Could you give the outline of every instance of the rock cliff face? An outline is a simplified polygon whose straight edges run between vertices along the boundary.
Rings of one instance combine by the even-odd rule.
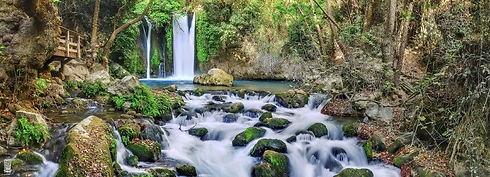
[[[61,32],[60,29],[61,20],[58,15],[56,9],[51,0],[2,0],[0,3],[0,46],[1,56],[0,65],[0,90],[5,94],[10,94],[16,89],[25,87],[33,84],[33,80],[37,77],[39,72],[47,60],[52,57],[58,44],[59,37]]]

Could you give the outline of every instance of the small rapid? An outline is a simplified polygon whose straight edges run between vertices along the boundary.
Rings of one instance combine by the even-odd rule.
[[[347,138],[343,136],[341,125],[330,116],[321,114],[320,110],[329,98],[324,96],[320,103],[312,101],[317,98],[310,98],[310,103],[302,108],[292,109],[281,107],[275,102],[274,96],[247,95],[243,98],[230,94],[218,95],[220,99],[216,99],[217,95],[205,94],[203,96],[185,95],[184,98],[186,111],[200,112],[193,114],[181,114],[161,127],[168,132],[167,142],[168,146],[162,151],[167,158],[173,159],[180,163],[187,163],[196,167],[199,176],[221,176],[250,177],[253,166],[260,162],[260,158],[252,157],[249,154],[253,147],[259,140],[264,138],[281,140],[285,142],[290,137],[316,123],[323,123],[328,128],[328,135],[318,138],[309,134],[300,134],[296,136],[296,142],[287,143],[287,151],[285,155],[289,158],[290,168],[290,177],[301,177],[334,176],[345,168],[366,168],[371,170],[375,176],[390,176],[395,177],[400,176],[399,169],[385,164],[373,162],[369,163],[358,138]],[[243,147],[233,147],[232,142],[235,136],[249,127],[253,126],[259,122],[258,115],[250,114],[251,110],[259,110],[266,104],[274,104],[278,109],[272,113],[273,117],[285,118],[292,123],[286,128],[281,130],[275,130],[265,127],[267,133],[261,138],[255,139]],[[225,106],[237,102],[242,102],[245,110],[235,114],[236,121],[228,122],[224,120],[229,113]],[[202,127],[208,129],[207,135],[201,139],[188,134],[189,129]]]

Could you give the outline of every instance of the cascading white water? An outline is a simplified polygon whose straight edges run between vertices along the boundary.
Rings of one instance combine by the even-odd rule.
[[[130,151],[126,149],[123,143],[120,135],[118,131],[113,128],[114,133],[116,141],[117,158],[116,159],[117,162],[120,166],[123,171],[126,171],[133,174],[138,174],[147,173],[145,170],[136,168],[126,165],[125,161],[126,157],[133,155]]]
[[[150,64],[151,59],[151,55],[150,57],[151,51],[151,37],[152,25],[147,16],[145,16],[145,20],[147,25],[147,29],[145,30],[144,26],[143,29],[146,35],[147,35],[146,40],[146,57],[147,65],[146,78],[149,79],[150,79],[150,70],[151,62]]]
[[[173,74],[173,78],[179,80],[192,80],[194,75],[194,69],[195,47],[195,13],[189,25],[188,15],[178,16],[180,15],[174,15],[173,24],[173,61],[174,67]]]
[[[223,123],[223,116],[230,113],[219,110],[207,112],[190,117],[186,115],[177,117],[162,127],[168,131],[168,147],[162,151],[167,158],[174,159],[181,163],[187,163],[196,167],[199,176],[221,176],[250,177],[252,167],[259,162],[257,158],[252,157],[248,154],[259,139],[254,140],[244,147],[232,147],[232,141],[237,134],[259,122],[258,118],[249,113],[237,113],[237,122]],[[298,136],[296,142],[286,143],[288,151],[285,155],[290,159],[290,177],[301,177],[334,176],[344,168],[368,168],[377,176],[386,176],[395,177],[400,176],[399,169],[383,164],[369,163],[357,139],[344,137],[340,125],[329,116],[321,114],[320,110],[326,102],[313,107],[311,101],[306,107],[295,109],[277,107],[277,111],[273,113],[273,117],[280,117],[285,118],[292,122],[288,127],[281,131],[277,131],[267,128],[263,138],[279,139],[284,141],[300,130],[305,130],[314,123],[323,123],[328,129],[328,135],[318,138],[304,134]],[[212,100],[213,95],[206,94],[200,97],[189,95],[184,96],[187,110],[205,109],[211,103],[215,105],[242,102],[246,110],[257,110],[267,103],[276,104],[273,96],[260,97],[256,96],[247,96],[243,99],[232,95],[224,95],[224,102]],[[204,141],[194,136],[189,135],[186,131],[194,127],[205,127],[209,131]]]
[[[42,154],[35,152],[34,153],[38,155],[42,158],[43,164],[42,162],[40,169],[39,167],[39,172],[35,173],[34,175],[38,177],[54,177],[56,174],[60,164],[52,162],[47,160],[46,159]]]

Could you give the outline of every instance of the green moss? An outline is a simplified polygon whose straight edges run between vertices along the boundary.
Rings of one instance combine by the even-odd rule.
[[[244,108],[244,104],[240,102],[236,102],[231,105],[231,109],[230,112],[232,113],[236,113],[241,112]]]
[[[34,153],[31,151],[25,151],[27,152],[23,152],[17,155],[17,158],[22,160],[26,162],[28,164],[39,164],[43,163],[43,162],[42,158],[38,155]]]
[[[169,169],[163,168],[159,168],[155,169],[152,169],[149,171],[152,175],[160,177],[176,177],[177,175],[175,171]]]
[[[263,121],[268,118],[272,118],[272,113],[270,112],[266,112],[262,114],[259,118],[260,121]]]
[[[316,137],[320,137],[324,136],[328,134],[328,130],[324,124],[320,123],[316,123],[312,125],[306,130],[312,131],[315,136]]]
[[[130,156],[128,157],[127,157],[126,161],[128,165],[133,166],[137,166],[138,164],[138,157],[136,156]]]
[[[271,164],[270,166],[272,170],[273,171],[274,171],[277,176],[287,176],[287,175],[289,171],[289,164],[287,156],[277,152],[269,150],[266,150],[263,155],[262,157],[264,161]]]
[[[191,128],[193,129],[189,129],[188,133],[191,135],[201,138],[202,138],[208,133],[208,129],[204,128]]]
[[[184,165],[180,165],[176,166],[177,173],[181,176],[197,176],[197,172],[195,167],[191,165],[185,164]]]
[[[371,160],[373,157],[372,146],[372,142],[369,138],[363,145],[362,147],[363,147],[365,153],[368,160]]]
[[[266,131],[265,129],[254,127],[250,127],[248,128],[242,132],[236,135],[232,142],[232,145],[235,146],[244,146],[248,144],[249,142],[253,140],[261,137],[265,135]]]
[[[127,148],[135,155],[139,157],[137,158],[142,161],[150,162],[154,162],[155,161],[160,157],[161,153],[161,147],[160,143],[149,140],[142,140],[140,141],[132,142],[128,144]]]
[[[75,156],[76,156],[74,148],[72,143],[69,143],[62,151],[60,155],[59,160],[60,165],[57,174],[56,172],[56,177],[62,177],[81,176],[85,176],[85,175],[81,170],[81,169],[71,167],[68,165]]]
[[[194,91],[194,95],[197,96],[202,96],[205,92],[206,91],[202,88],[198,88]]]
[[[278,93],[275,94],[276,100],[281,106],[289,108],[298,108],[303,107],[308,103],[308,99],[309,95],[305,92],[301,90],[289,90],[288,92],[284,92]]]
[[[287,151],[287,147],[285,143],[281,140],[273,139],[260,139],[254,146],[251,151],[250,154],[250,155],[254,157],[258,157],[262,156],[265,151],[268,150],[272,150],[277,152],[286,153]]]
[[[131,140],[135,138],[139,138],[141,133],[141,127],[136,123],[132,121],[124,121],[123,125],[122,125],[119,127],[118,128],[119,134],[120,132],[121,137],[124,136],[128,137]]]
[[[264,120],[265,126],[266,126],[273,129],[282,129],[287,127],[291,122],[289,120],[282,118],[267,118]]]
[[[342,128],[344,135],[344,136],[349,137],[353,137],[357,136],[357,132],[359,125],[359,123],[355,122],[357,123],[353,123],[349,124],[343,126]]]
[[[374,176],[373,172],[368,169],[360,169],[348,168],[344,168],[340,173],[335,176],[338,177],[374,177]]]

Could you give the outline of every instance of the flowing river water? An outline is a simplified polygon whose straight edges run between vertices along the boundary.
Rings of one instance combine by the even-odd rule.
[[[290,177],[329,177],[335,175],[345,168],[366,168],[371,170],[375,176],[384,177],[400,177],[400,170],[390,165],[374,161],[369,162],[363,150],[361,140],[355,137],[349,138],[343,136],[342,123],[335,118],[320,113],[321,108],[328,101],[327,97],[310,96],[309,102],[305,107],[293,109],[281,107],[275,100],[274,96],[246,95],[243,99],[228,92],[217,92],[213,94],[205,94],[201,96],[188,95],[183,96],[185,103],[185,110],[199,113],[176,116],[170,121],[157,127],[161,130],[162,160],[154,163],[139,162],[139,168],[126,166],[124,158],[131,153],[122,144],[118,131],[114,130],[117,140],[118,158],[117,162],[121,165],[122,169],[131,173],[145,173],[144,168],[151,168],[162,167],[174,169],[175,164],[189,164],[196,167],[198,176],[205,177],[250,177],[253,166],[260,162],[260,158],[250,156],[250,151],[259,139],[265,138],[272,139],[278,139],[286,142],[287,150],[285,154],[289,160]],[[266,104],[273,104],[277,106],[277,110],[271,115],[287,119],[291,122],[284,130],[273,130],[262,126],[267,131],[262,138],[255,139],[243,147],[233,147],[232,142],[235,136],[247,128],[255,125],[260,122],[258,117],[262,114],[261,107]],[[45,149],[45,151],[52,151],[47,156],[50,161],[45,159],[38,172],[34,176],[49,177],[54,176],[59,165],[51,161],[56,161],[56,149],[61,150],[63,143],[63,133],[67,131],[66,128],[59,128],[61,135],[55,135],[57,145],[52,145],[53,150]],[[314,123],[322,123],[328,128],[328,135],[318,138],[308,134],[300,134],[296,136],[296,141],[288,144],[286,140],[298,132],[305,130]],[[226,115],[231,114],[225,109],[209,109],[210,106],[221,108],[225,105],[229,105],[236,102],[241,102],[244,106],[244,111],[235,113],[236,121],[226,120]],[[202,139],[188,134],[188,129],[206,127],[209,132]]]

